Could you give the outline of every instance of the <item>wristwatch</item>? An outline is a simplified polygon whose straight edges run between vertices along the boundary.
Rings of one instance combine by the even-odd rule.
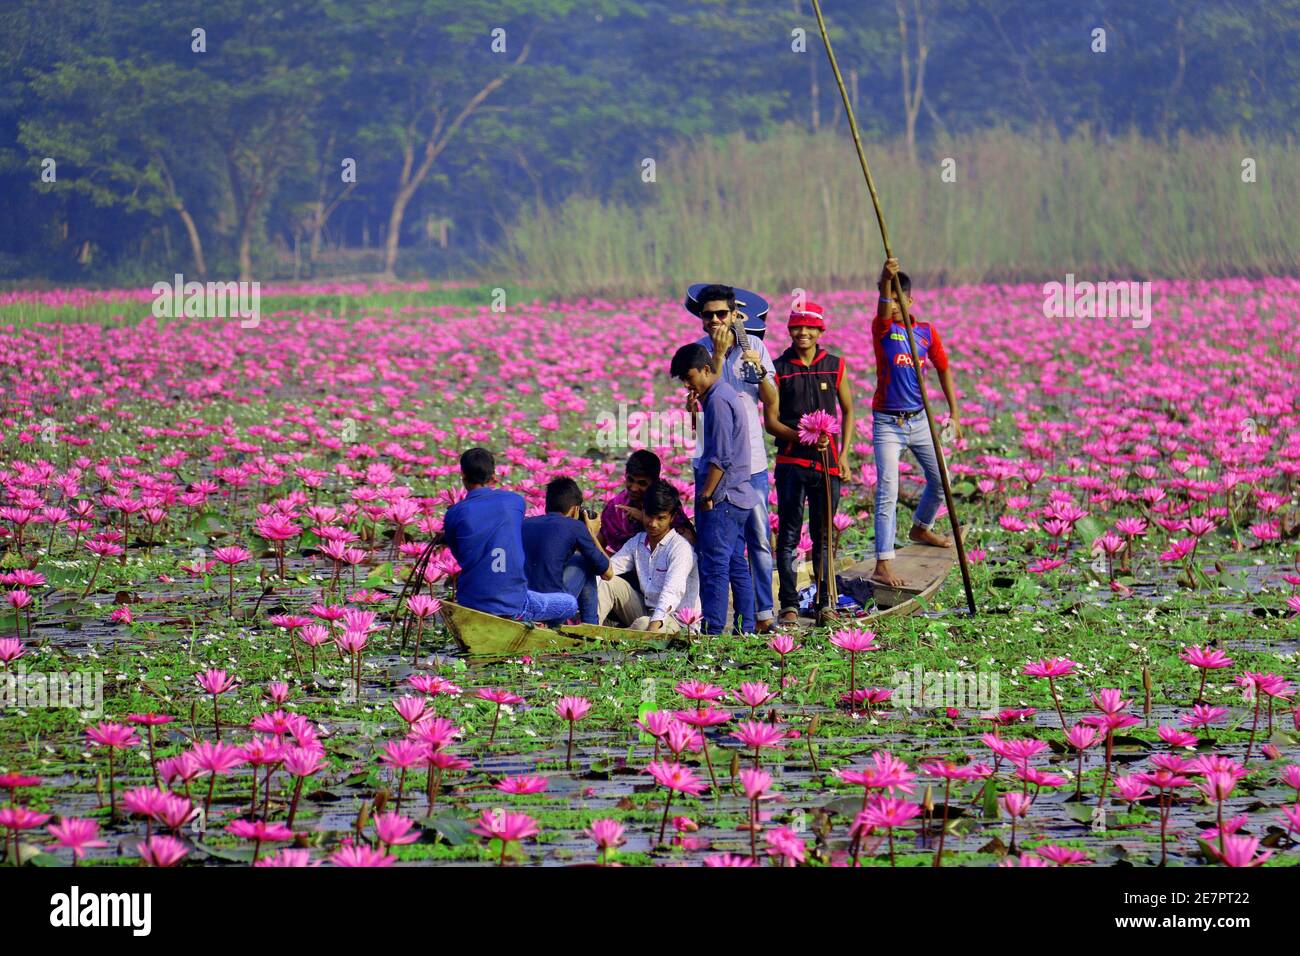
[[[713,494],[701,496],[700,503],[702,509],[711,511],[715,504]]]

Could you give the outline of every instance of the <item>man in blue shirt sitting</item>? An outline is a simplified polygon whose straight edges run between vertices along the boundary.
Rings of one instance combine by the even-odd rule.
[[[729,581],[734,612],[740,615],[744,633],[755,631],[755,601],[754,586],[745,553],[745,525],[759,498],[751,483],[749,429],[745,409],[735,390],[716,373],[712,358],[705,347],[695,343],[681,347],[672,358],[671,374],[682,381],[703,412],[702,446],[697,475],[698,512],[696,516],[700,600],[706,633],[721,633],[727,624],[727,594]]]
[[[458,603],[476,610],[519,621],[542,621],[563,620],[577,614],[577,600],[565,592],[535,592],[528,587],[522,538],[525,503],[521,495],[498,489],[493,456],[484,448],[472,448],[460,456],[462,482],[467,492],[466,497],[448,509],[444,521],[443,537],[461,567],[456,592]]]
[[[525,519],[521,528],[525,558],[525,572],[529,589],[539,592],[564,591],[576,597],[582,624],[599,624],[596,577],[604,574],[610,562],[596,537],[601,525],[599,518],[582,516],[583,493],[574,479],[561,476],[546,485],[546,514]]]

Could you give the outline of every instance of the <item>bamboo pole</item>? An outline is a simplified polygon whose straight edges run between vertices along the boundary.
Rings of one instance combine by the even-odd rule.
[[[929,428],[934,446],[959,562],[969,611],[974,616],[976,609],[968,564],[945,457],[929,399],[913,333],[913,323],[903,296],[900,282],[896,273],[893,277],[893,292],[903,317],[906,334]],[[811,0],[830,64],[845,107],[847,121],[872,201],[887,258],[894,258],[877,191],[867,162],[850,100],[829,39],[819,0]]]

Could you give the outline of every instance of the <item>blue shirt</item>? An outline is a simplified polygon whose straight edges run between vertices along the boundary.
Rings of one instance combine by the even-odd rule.
[[[706,485],[710,464],[716,464],[724,473],[713,493],[714,504],[727,500],[745,510],[753,509],[760,501],[751,484],[751,455],[748,424],[744,404],[733,388],[719,377],[700,402],[703,417],[701,454],[696,464],[697,493],[702,493]]]
[[[575,552],[581,555],[589,572],[598,575],[603,574],[610,562],[582,522],[555,512],[525,519],[522,526],[522,535],[525,558],[525,572],[529,589],[538,592],[564,592],[563,577],[566,564]]]
[[[521,530],[525,512],[525,501],[520,495],[483,485],[470,491],[465,498],[448,509],[444,521],[444,538],[461,568],[456,591],[456,601],[469,608],[512,619],[523,613],[528,590]]]

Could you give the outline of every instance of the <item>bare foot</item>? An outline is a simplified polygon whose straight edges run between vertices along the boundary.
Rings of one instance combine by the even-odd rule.
[[[792,608],[787,608],[781,611],[779,618],[779,625],[785,627],[797,625],[799,621],[799,615],[797,610]]]
[[[914,525],[909,532],[909,540],[918,543],[941,548],[947,548],[952,546],[952,541],[947,537],[939,535],[930,530],[923,529]]]
[[[892,572],[891,561],[878,559],[870,579],[891,588],[899,588],[904,585],[904,581]]]

